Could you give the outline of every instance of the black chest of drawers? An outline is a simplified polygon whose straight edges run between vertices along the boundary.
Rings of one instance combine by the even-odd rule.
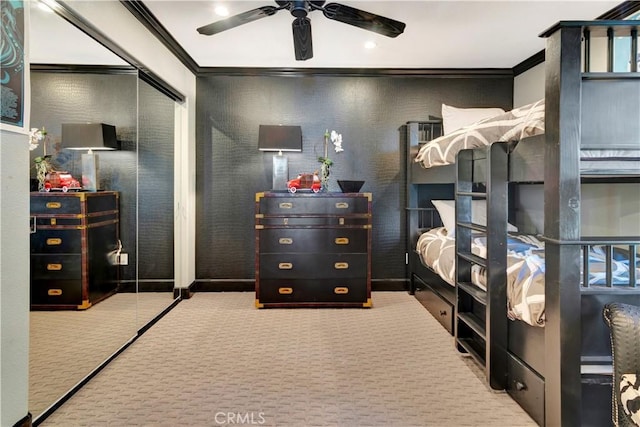
[[[264,192],[256,194],[255,237],[256,308],[276,307],[371,307],[371,245],[372,197],[370,193],[345,193],[297,194]]]
[[[31,193],[30,204],[32,231],[30,240],[31,288],[31,309],[85,309],[114,293],[117,287],[118,267],[111,263],[110,254],[117,249],[119,236],[119,194],[115,192]]]

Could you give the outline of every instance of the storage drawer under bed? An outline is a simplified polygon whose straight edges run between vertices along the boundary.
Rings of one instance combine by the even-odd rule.
[[[453,335],[453,317],[454,309],[453,304],[449,302],[444,298],[430,286],[414,275],[413,277],[415,289],[414,296],[433,316],[449,333]]]
[[[507,393],[540,425],[544,425],[545,417],[544,388],[544,379],[538,375],[529,367],[512,355],[508,353],[507,362]]]

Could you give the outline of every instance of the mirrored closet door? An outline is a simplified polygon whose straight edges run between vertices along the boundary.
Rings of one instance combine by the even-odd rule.
[[[173,186],[174,102],[140,79],[137,70],[56,13],[39,7],[39,2],[30,2],[31,127],[46,130],[46,137],[31,153],[31,160],[48,154],[55,170],[65,172],[82,182],[84,150],[69,150],[68,138],[63,138],[62,124],[107,124],[115,127],[118,146],[115,151],[94,151],[98,159],[98,191],[85,197],[87,201],[94,195],[116,194],[119,245],[113,249],[126,256],[118,258],[116,283],[107,295],[76,309],[62,309],[54,303],[32,305],[30,320],[29,410],[37,424],[39,417],[47,414],[58,401],[96,368],[136,336],[138,331],[173,302]],[[55,189],[48,193],[52,196],[63,194]],[[38,190],[35,181],[31,190]]]

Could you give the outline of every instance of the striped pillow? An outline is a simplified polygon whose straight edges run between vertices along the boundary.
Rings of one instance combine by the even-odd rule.
[[[501,142],[518,141],[526,137],[544,133],[544,99],[536,102],[487,119],[482,120],[467,127],[462,128],[424,144],[419,150],[414,160],[426,168],[455,163],[457,153],[462,149],[473,148],[490,145],[495,142]]]

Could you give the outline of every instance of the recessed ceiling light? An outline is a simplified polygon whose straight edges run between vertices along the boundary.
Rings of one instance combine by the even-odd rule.
[[[365,46],[366,49],[372,49],[376,47],[378,45],[373,41],[367,41],[364,46]]]
[[[227,16],[229,15],[229,11],[227,7],[223,5],[219,5],[214,8],[214,12],[219,16]]]

